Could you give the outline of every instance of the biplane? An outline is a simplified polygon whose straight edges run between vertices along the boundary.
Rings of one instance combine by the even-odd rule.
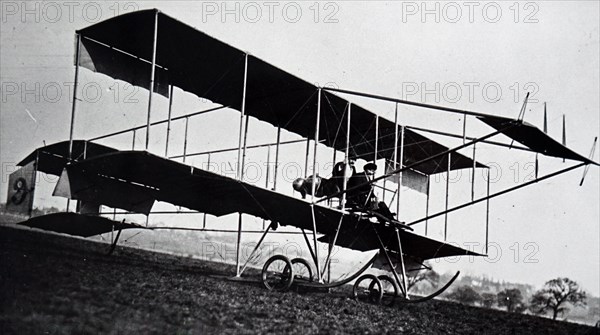
[[[163,202],[216,216],[238,214],[236,277],[242,276],[248,264],[242,264],[240,249],[243,213],[270,221],[248,259],[258,252],[266,236],[280,226],[300,228],[311,256],[311,260],[275,255],[267,260],[262,269],[261,280],[266,289],[286,290],[295,285],[317,288],[331,288],[355,281],[353,295],[377,302],[392,303],[397,296],[404,302],[418,302],[433,298],[449,287],[459,274],[433,293],[423,297],[409,297],[407,278],[410,272],[424,269],[426,260],[455,256],[486,256],[415,232],[413,226],[481,202],[488,202],[493,198],[577,168],[598,165],[593,159],[578,154],[520,117],[513,119],[343,89],[316,86],[154,9],[124,14],[76,31],[75,82],[69,140],[38,148],[19,163],[23,168],[11,177],[8,208],[28,205],[34,189],[22,186],[37,171],[60,177],[53,194],[77,201],[79,213],[94,217],[101,205],[151,216],[154,202]],[[574,161],[574,165],[490,195],[488,180],[487,195],[449,208],[447,184],[445,210],[403,223],[400,209],[401,187],[427,188],[430,176],[462,169],[489,169],[475,158],[477,144],[508,148]],[[149,90],[147,124],[86,140],[73,140],[73,130],[76,113],[78,76],[81,67]],[[186,149],[181,163],[168,156],[169,131],[172,122],[184,120],[226,109],[239,112],[236,177],[225,176],[185,163]],[[247,182],[244,178],[249,116],[277,128],[275,163],[274,187],[264,187]],[[399,123],[397,105],[406,105],[448,113],[471,117],[488,126],[489,133],[477,137],[415,127]],[[296,185],[304,197],[295,197],[278,192],[276,185],[282,130],[299,135],[306,140],[305,177]],[[377,251],[371,260],[341,281],[324,281],[325,270],[331,265],[331,250],[335,246],[362,251]],[[171,112],[174,87],[211,101],[216,107],[176,117]],[[120,150],[97,143],[104,138],[141,129],[146,133],[145,150]],[[309,149],[313,148],[312,171],[316,171],[317,151],[327,149],[343,153],[331,178],[308,174]],[[347,95],[386,101],[396,106],[395,119],[391,120],[348,100]],[[165,155],[148,151],[152,126],[167,124]],[[155,94],[169,99],[169,114],[166,120],[151,121],[152,103]],[[102,220],[90,231],[78,231],[56,224],[35,226],[86,236],[115,228]],[[463,139],[462,145],[448,147],[426,137],[423,132]],[[364,172],[357,172],[351,167],[354,160],[370,162]],[[391,275],[364,274],[372,265],[387,270]],[[382,191],[395,193],[388,205],[375,195]],[[318,243],[329,243],[329,253],[323,258]],[[489,140],[498,135],[509,137],[511,144]],[[473,157],[468,157],[458,151],[473,147]],[[117,229],[140,228],[123,222]],[[387,167],[377,174],[377,165]]]

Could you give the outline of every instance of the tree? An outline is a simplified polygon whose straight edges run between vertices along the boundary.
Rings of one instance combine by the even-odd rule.
[[[520,290],[516,288],[506,289],[502,291],[497,294],[497,300],[498,306],[505,306],[508,312],[514,312],[516,307],[522,305],[523,297]]]
[[[529,308],[527,304],[523,303],[515,306],[513,311],[514,313],[518,313],[520,314],[525,313],[528,309]]]
[[[459,287],[447,296],[450,299],[459,302],[463,304],[472,305],[481,300],[481,296],[472,288],[469,286],[464,285]]]
[[[420,282],[426,282],[433,286],[435,286],[438,282],[440,277],[438,273],[431,269],[426,269],[418,271],[413,275],[407,277],[407,291],[410,291],[414,286]]]
[[[483,306],[490,309],[497,300],[497,296],[495,294],[491,293],[485,293],[481,294],[481,302]]]
[[[32,209],[32,217],[35,217],[53,213],[59,213],[63,211],[56,207],[52,206],[50,207],[37,207]]]
[[[559,314],[563,314],[569,310],[568,304],[575,306],[579,305],[584,306],[587,298],[586,293],[580,288],[578,283],[568,278],[556,278],[545,283],[544,287],[533,295],[531,302],[531,308],[533,312],[540,314],[551,311],[553,316],[553,320],[555,320]]]

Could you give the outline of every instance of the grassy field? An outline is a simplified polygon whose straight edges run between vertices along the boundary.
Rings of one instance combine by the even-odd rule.
[[[255,283],[229,281],[217,275],[231,275],[234,269],[229,265],[123,247],[118,247],[112,256],[106,256],[107,244],[52,234],[0,226],[0,334],[114,334],[137,333],[169,334],[242,333],[343,333],[473,334],[598,334],[596,328],[530,316],[466,306],[444,301],[432,301],[422,304],[385,307],[350,300],[345,287],[329,293],[307,292],[269,292]]]

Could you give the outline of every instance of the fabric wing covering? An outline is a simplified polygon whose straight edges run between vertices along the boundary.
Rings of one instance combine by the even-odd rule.
[[[53,193],[53,196],[59,196],[82,201],[82,203],[98,204],[100,203],[115,208],[121,208],[133,212],[149,215],[155,200],[153,196],[147,192],[144,188],[116,178],[107,178],[107,176],[87,173],[76,167],[69,165],[63,171]]]
[[[158,23],[157,30],[156,74],[154,91],[167,97],[169,84],[219,104],[241,111],[244,82],[244,74],[246,53],[207,35],[156,10],[144,10],[115,17],[78,31],[81,36],[81,48],[79,64],[83,67],[148,89],[152,55],[155,17]],[[318,100],[317,87],[258,58],[248,54],[245,112],[249,115],[307,138],[314,139]],[[398,148],[401,140],[395,141],[399,127],[386,119],[378,118],[379,130],[375,130],[377,115],[356,105],[351,106],[350,144],[352,157],[372,161],[375,157],[375,143],[377,139],[377,158],[394,159],[394,148]],[[344,150],[346,146],[346,122],[348,101],[334,94],[323,91],[321,96],[320,127],[319,139],[326,146]],[[406,128],[404,139],[404,165],[411,164],[445,151],[446,147]],[[428,175],[446,171],[448,157],[444,156],[416,166],[415,170]],[[458,153],[451,153],[451,170],[473,167],[473,160]],[[485,167],[477,162],[477,167]]]
[[[71,190],[100,188],[102,183],[119,182],[126,184],[131,203],[144,202],[150,199],[167,202],[179,206],[218,216],[241,212],[285,225],[290,225],[304,229],[313,229],[311,206],[308,202],[258,187],[207,171],[198,169],[145,152],[133,151],[123,151],[92,158],[69,165],[67,169]],[[318,233],[332,232],[342,216],[342,212],[325,207],[314,205]],[[99,202],[103,203],[112,198],[107,192],[113,191],[115,197],[121,188],[111,187],[103,188]],[[72,185],[77,182],[81,185]],[[130,191],[135,188],[135,192]]]
[[[390,164],[386,164],[386,174],[391,175],[385,179],[396,184],[401,183],[403,187],[407,187],[423,194],[429,194],[429,176],[421,174],[410,169],[403,172],[401,179],[399,174],[395,174],[391,173],[396,169]]]
[[[599,164],[577,153],[553,139],[544,132],[530,123],[513,119],[495,116],[487,116],[485,117],[477,117],[483,122],[497,130],[501,130],[504,135],[526,146],[535,152],[554,157],[574,160],[590,164]]]

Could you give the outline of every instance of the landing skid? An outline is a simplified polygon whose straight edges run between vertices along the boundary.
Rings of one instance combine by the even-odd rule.
[[[425,302],[430,300],[438,296],[448,289],[458,277],[460,275],[460,271],[457,271],[457,273],[441,288],[437,291],[427,296],[416,299],[407,300],[405,299],[400,300],[399,303],[404,304],[411,304]]]

